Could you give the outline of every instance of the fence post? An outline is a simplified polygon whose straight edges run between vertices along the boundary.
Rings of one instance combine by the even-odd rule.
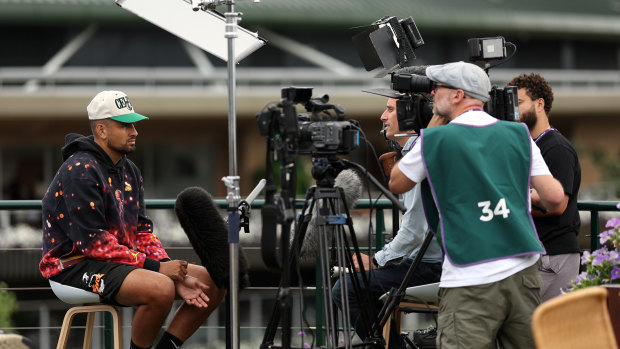
[[[600,233],[599,210],[591,210],[590,235],[590,245],[591,251],[597,250],[600,246],[599,237]]]

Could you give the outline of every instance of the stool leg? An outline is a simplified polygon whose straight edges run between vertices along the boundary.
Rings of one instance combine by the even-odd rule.
[[[67,344],[68,340],[69,333],[73,319],[76,314],[80,312],[79,309],[71,308],[66,313],[64,317],[57,345],[57,349],[65,349]]]
[[[122,323],[122,319],[121,315],[120,308],[116,307],[114,307],[114,311],[111,311],[112,316],[113,320],[113,325],[114,339],[115,337],[114,344],[114,348],[117,349],[123,349],[123,344]]]
[[[393,314],[390,314],[383,328],[383,335],[385,342],[385,348],[387,349],[389,348],[389,344],[391,325],[391,321]]]
[[[401,331],[402,313],[401,311],[397,311],[396,313],[395,311],[394,317],[396,328],[398,333],[402,332]]]
[[[94,325],[94,318],[97,312],[107,311],[111,313],[113,320],[114,349],[122,349],[122,319],[119,308],[109,305],[97,304],[95,305],[77,306],[69,309],[66,313],[63,322],[57,345],[57,349],[65,349],[68,341],[69,333],[74,316],[79,313],[87,313],[87,318],[84,336],[83,349],[90,349],[92,345],[92,336]]]
[[[87,314],[87,319],[85,328],[84,335],[83,349],[91,349],[92,341],[92,337],[96,312],[89,311]]]

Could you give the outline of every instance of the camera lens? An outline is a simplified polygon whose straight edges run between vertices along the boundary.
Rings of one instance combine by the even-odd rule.
[[[432,81],[428,77],[419,75],[411,74],[393,74],[391,80],[391,88],[398,91],[403,92],[423,92],[430,93],[432,89]]]

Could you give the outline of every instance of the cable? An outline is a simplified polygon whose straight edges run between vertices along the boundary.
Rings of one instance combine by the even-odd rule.
[[[512,54],[508,56],[504,59],[497,62],[496,64],[490,65],[485,69],[489,70],[490,69],[498,66],[505,63],[511,59],[516,53],[517,49],[516,45],[510,42],[506,42],[505,45],[513,48],[513,50]]]

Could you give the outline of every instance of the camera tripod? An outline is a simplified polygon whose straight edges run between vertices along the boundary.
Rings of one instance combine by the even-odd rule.
[[[289,283],[290,271],[296,269],[306,232],[314,211],[318,241],[319,262],[322,285],[323,307],[326,323],[325,329],[328,348],[343,348],[338,343],[337,319],[332,298],[332,292],[330,278],[330,257],[329,234],[333,226],[333,237],[332,260],[337,266],[354,270],[353,257],[349,251],[353,250],[361,270],[360,278],[351,278],[357,303],[361,305],[361,322],[373,335],[355,347],[382,348],[386,345],[381,334],[381,329],[377,311],[370,300],[367,292],[369,284],[368,276],[364,270],[356,237],[343,189],[334,186],[336,170],[348,167],[356,167],[381,189],[384,193],[401,211],[405,210],[402,204],[373,177],[368,174],[365,169],[358,164],[339,159],[338,160],[323,158],[315,161],[312,170],[313,177],[317,180],[317,185],[308,189],[292,242],[290,255],[286,256],[287,246],[289,242],[283,231],[282,246],[282,274],[276,303],[260,348],[291,348],[290,329],[291,325],[290,312],[290,292]],[[343,291],[342,303],[345,324],[349,324],[346,274],[342,272],[339,276]],[[282,346],[274,346],[274,339],[280,319],[282,323]],[[350,326],[346,325],[343,329],[344,333],[344,348],[351,348]],[[348,235],[343,228],[347,225]]]

